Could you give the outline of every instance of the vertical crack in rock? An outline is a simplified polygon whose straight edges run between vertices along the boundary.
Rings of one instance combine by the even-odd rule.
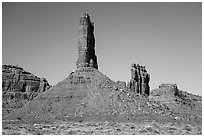
[[[95,54],[95,40],[93,32],[94,30],[94,23],[90,21],[90,18],[88,14],[86,13],[82,13],[79,24],[78,33],[79,37],[78,42],[78,59],[76,63],[77,69],[84,67],[92,67],[98,69],[97,58]]]

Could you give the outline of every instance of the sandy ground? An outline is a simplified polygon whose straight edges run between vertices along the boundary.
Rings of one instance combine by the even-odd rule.
[[[106,122],[84,122],[80,123],[70,122],[60,121],[52,123],[38,123],[26,124],[20,123],[13,121],[14,122],[3,121],[2,126],[2,134],[5,135],[143,135],[177,135],[201,135],[202,133],[202,127],[200,126],[191,125],[187,124],[183,124],[165,123],[158,123],[154,121],[153,122],[133,123],[117,123],[105,121]]]

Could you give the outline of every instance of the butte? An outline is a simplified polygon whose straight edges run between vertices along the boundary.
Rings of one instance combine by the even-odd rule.
[[[94,32],[94,24],[90,20],[90,16],[86,13],[82,13],[79,24],[78,32],[79,36],[78,45],[78,58],[76,62],[77,69],[69,75],[69,76],[46,91],[39,95],[29,102],[23,107],[8,115],[6,119],[18,119],[27,121],[54,121],[58,120],[77,121],[106,121],[104,120],[113,121],[129,121],[148,120],[148,118],[161,119],[172,120],[171,112],[164,106],[157,107],[153,108],[151,101],[149,101],[148,97],[136,94],[135,91],[139,93],[136,79],[134,83],[135,78],[131,78],[133,79],[130,87],[137,87],[133,90],[129,90],[121,87],[118,83],[113,81],[105,75],[100,72],[98,68],[97,58],[95,54],[95,40],[93,30]]]

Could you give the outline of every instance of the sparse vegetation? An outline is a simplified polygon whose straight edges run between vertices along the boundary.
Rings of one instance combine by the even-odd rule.
[[[175,123],[165,123],[165,124],[153,121],[154,122],[138,123],[117,123],[105,121],[106,122],[81,122],[83,123],[65,122],[59,121],[57,122],[52,123],[36,124],[18,124],[11,122],[9,124],[3,122],[3,127],[2,134],[5,135],[136,135],[140,134],[149,135],[175,135],[179,134],[190,135],[201,135],[202,131],[200,127],[198,126],[194,126],[187,124],[180,125]]]

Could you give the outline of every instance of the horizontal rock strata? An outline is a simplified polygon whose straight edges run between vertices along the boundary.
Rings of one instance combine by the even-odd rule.
[[[38,95],[38,94],[43,92],[49,88],[51,87],[45,78],[40,78],[34,75],[29,72],[18,66],[6,65],[2,65],[2,91],[3,105],[2,107],[4,111],[3,114],[6,114],[10,112],[23,106],[27,101],[32,99]]]

